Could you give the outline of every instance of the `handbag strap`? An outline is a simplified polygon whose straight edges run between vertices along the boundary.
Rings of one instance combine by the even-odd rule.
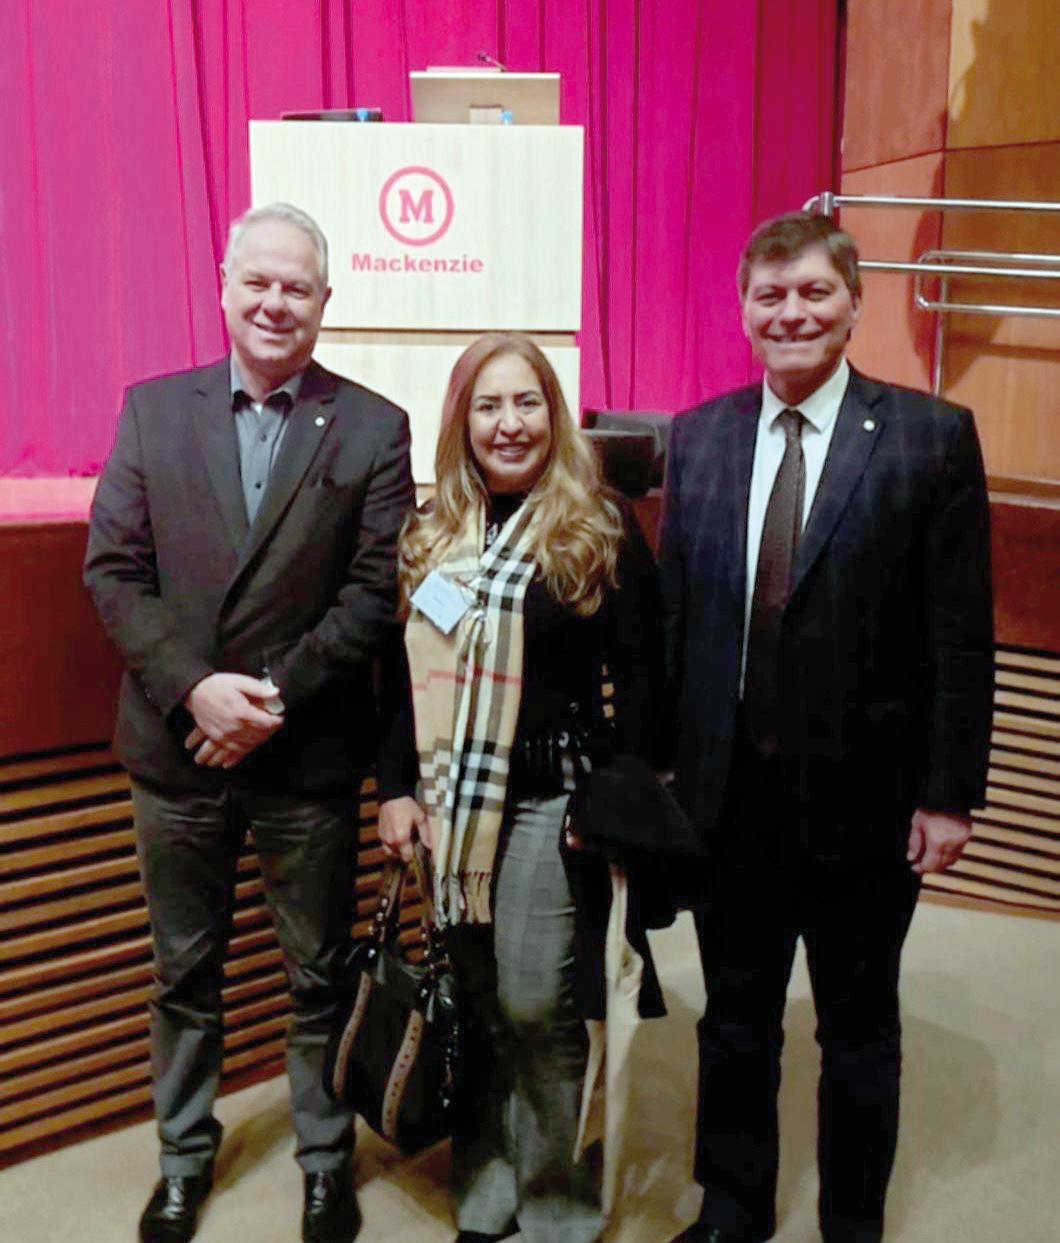
[[[401,897],[409,870],[413,872],[421,897],[421,933],[427,959],[431,964],[442,964],[447,960],[440,929],[436,926],[433,882],[430,873],[430,860],[423,843],[417,842],[414,846],[411,862],[407,862],[399,857],[388,857],[384,864],[372,926],[371,938],[380,950],[397,935]]]

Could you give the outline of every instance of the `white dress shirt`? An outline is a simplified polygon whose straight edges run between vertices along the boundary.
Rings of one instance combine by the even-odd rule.
[[[763,380],[763,398],[756,436],[748,509],[746,558],[747,562],[743,651],[741,667],[741,694],[746,661],[748,632],[761,540],[769,499],[784,454],[785,434],[777,419],[785,409],[797,409],[804,418],[801,440],[805,466],[805,486],[802,522],[805,527],[823,470],[839,410],[846,392],[850,373],[849,366],[844,357],[835,372],[807,398],[796,406],[788,406],[770,389],[767,378]]]

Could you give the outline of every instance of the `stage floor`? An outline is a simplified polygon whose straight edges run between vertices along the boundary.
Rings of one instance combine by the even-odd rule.
[[[0,525],[43,522],[87,521],[92,498],[98,481],[97,477],[72,478],[0,478]]]

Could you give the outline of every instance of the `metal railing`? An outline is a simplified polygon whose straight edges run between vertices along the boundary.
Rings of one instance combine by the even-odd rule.
[[[913,290],[915,303],[920,309],[937,314],[933,387],[936,394],[942,391],[946,313],[1060,319],[1060,306],[954,301],[950,299],[950,281],[955,277],[1013,280],[1060,281],[1060,255],[934,249],[925,252],[912,261],[861,260],[859,267],[866,271],[904,272],[914,275]],[[1042,213],[1060,219],[1060,202],[929,198],[876,195],[846,195],[824,192],[807,201],[803,210],[833,216],[841,207],[875,207],[909,209],[921,211],[997,211]],[[939,279],[938,297],[926,295],[922,282],[929,275]]]

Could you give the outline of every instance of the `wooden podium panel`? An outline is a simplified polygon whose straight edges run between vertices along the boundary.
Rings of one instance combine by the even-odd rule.
[[[571,334],[580,328],[582,285],[583,132],[580,127],[253,121],[250,126],[253,204],[287,200],[307,210],[321,225],[331,248],[330,274],[333,293],[324,318],[325,329],[468,331],[507,329]]]
[[[319,341],[314,356],[321,364],[384,395],[408,411],[412,429],[412,463],[414,479],[419,485],[434,482],[434,456],[445,394],[452,366],[474,335],[451,342],[441,337],[430,343],[384,343],[354,339],[342,341]],[[559,346],[538,341],[556,371],[573,417],[577,418],[579,407],[579,351],[573,345]]]

